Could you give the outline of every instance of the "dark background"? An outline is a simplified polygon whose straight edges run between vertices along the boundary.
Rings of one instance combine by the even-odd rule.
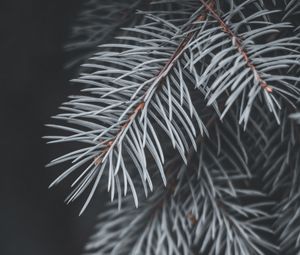
[[[43,125],[50,122],[50,117],[58,112],[57,108],[73,90],[67,80],[72,77],[72,73],[64,70],[63,65],[66,60],[62,48],[70,33],[70,25],[74,20],[83,1],[75,0],[0,0],[0,118],[1,133],[0,146],[1,171],[0,180],[0,255],[57,255],[80,254],[88,236],[92,230],[95,219],[93,210],[89,209],[82,217],[78,217],[80,202],[68,206],[63,203],[66,193],[66,188],[62,185],[55,189],[48,191],[48,186],[57,174],[52,168],[47,169],[43,166],[52,159],[54,155],[58,155],[59,151],[53,152],[53,147],[49,147],[41,137],[47,134],[47,128]]]

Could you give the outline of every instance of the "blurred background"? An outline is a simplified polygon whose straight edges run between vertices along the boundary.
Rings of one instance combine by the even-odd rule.
[[[78,216],[82,200],[68,206],[63,203],[64,199],[67,194],[66,183],[52,190],[48,190],[48,186],[57,174],[52,168],[47,169],[43,166],[60,153],[57,149],[53,152],[53,147],[47,146],[41,137],[47,134],[47,128],[43,125],[50,122],[50,116],[55,115],[59,106],[73,90],[68,81],[72,76],[70,72],[64,70],[62,65],[66,62],[63,46],[70,33],[70,25],[75,18],[83,1],[77,0],[0,0],[0,88],[0,129],[1,160],[0,191],[0,255],[59,255],[80,254],[95,222],[95,212],[94,208],[101,207],[101,201],[95,201],[93,206],[82,216]]]

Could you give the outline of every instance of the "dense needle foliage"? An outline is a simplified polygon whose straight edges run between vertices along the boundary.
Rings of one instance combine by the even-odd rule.
[[[61,108],[62,112],[54,117],[54,124],[49,125],[57,130],[55,135],[47,136],[51,143],[71,143],[73,150],[53,160],[49,165],[70,165],[52,182],[51,187],[57,185],[67,177],[74,178],[71,192],[65,200],[70,203],[82,195],[86,198],[80,213],[85,210],[93,197],[101,195],[103,191],[108,190],[112,202],[108,202],[106,211],[100,214],[95,233],[86,246],[85,254],[185,255],[208,254],[242,255],[255,254],[300,254],[300,113],[298,108],[300,91],[300,2],[295,0],[136,0],[125,1],[89,0],[84,6],[74,27],[70,43],[65,46],[71,57],[69,66],[81,67],[72,82],[81,86],[80,94],[71,97]]]

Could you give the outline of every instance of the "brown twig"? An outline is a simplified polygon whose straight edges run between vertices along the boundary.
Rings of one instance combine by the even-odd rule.
[[[263,79],[257,70],[256,66],[255,66],[250,58],[248,53],[244,48],[242,42],[242,41],[230,28],[223,20],[220,16],[214,9],[213,7],[204,0],[199,0],[205,7],[210,14],[218,21],[223,31],[231,37],[234,44],[246,63],[246,65],[250,68],[254,75],[255,79],[259,82],[261,87],[267,91],[268,93],[272,93],[273,90]]]
[[[146,103],[145,96],[146,98],[147,92],[152,88],[150,86],[140,101],[129,116],[127,120],[120,128],[117,132],[113,139],[106,143],[107,145],[98,156],[94,160],[95,165],[99,165],[105,157],[107,152],[110,151],[111,147],[116,143],[118,138],[122,135],[125,130],[134,120],[137,115],[143,110]],[[192,30],[192,32],[188,33],[184,39],[180,43],[173,54],[170,59],[163,67],[158,74],[156,80],[152,84],[157,84],[155,90],[161,85],[165,78],[167,74],[171,69],[174,65],[174,64],[178,59],[185,51],[185,46],[189,43],[193,36],[197,32],[192,29],[197,25],[194,23],[192,23],[189,30]],[[197,21],[201,20],[205,20],[206,15],[201,13],[195,20]],[[211,3],[213,6],[214,0]]]

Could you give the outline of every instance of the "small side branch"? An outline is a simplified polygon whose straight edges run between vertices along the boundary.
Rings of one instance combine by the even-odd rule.
[[[218,21],[220,26],[224,32],[230,36],[234,44],[238,51],[242,56],[246,64],[251,70],[253,73],[255,78],[259,83],[261,87],[262,88],[269,93],[272,93],[273,91],[272,87],[268,85],[266,81],[262,78],[257,69],[246,50],[244,49],[242,41],[223,20],[217,12],[212,5],[208,4],[205,0],[200,0],[200,1],[204,6],[209,13]]]

